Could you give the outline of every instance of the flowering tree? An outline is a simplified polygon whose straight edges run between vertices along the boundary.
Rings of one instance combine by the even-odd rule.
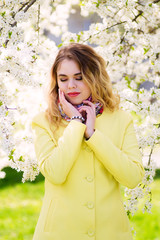
[[[121,107],[127,111],[131,112],[135,119],[135,127],[140,148],[143,154],[146,147],[150,150],[147,161],[145,163],[146,173],[142,183],[136,188],[132,190],[126,189],[126,194],[128,199],[125,205],[128,214],[133,213],[137,210],[137,202],[139,198],[145,198],[144,210],[150,211],[151,207],[151,191],[149,185],[153,180],[155,172],[155,165],[152,159],[152,154],[155,146],[160,143],[160,72],[159,68],[160,64],[160,0],[125,0],[121,1],[115,0],[91,0],[85,1],[57,0],[53,1],[27,0],[22,1],[18,0],[3,0],[0,4],[0,75],[1,79],[0,86],[0,139],[1,143],[0,156],[3,161],[1,165],[1,169],[7,164],[16,169],[24,172],[23,177],[23,181],[30,179],[34,180],[39,171],[34,153],[30,123],[32,118],[37,112],[46,107],[42,89],[46,86],[48,75],[56,53],[59,46],[72,42],[76,42],[94,45],[97,52],[106,60],[108,72],[114,85],[114,89],[119,91],[121,99]],[[75,11],[74,5],[79,5],[81,9],[81,15],[86,17],[90,14],[97,13],[101,20],[99,22],[91,24],[88,30],[77,33],[68,32],[67,21],[71,13]],[[58,36],[62,35],[62,43],[58,46],[51,40],[47,37],[48,33],[51,35]],[[143,88],[144,81],[150,85],[148,89]],[[3,172],[0,173],[2,178]]]

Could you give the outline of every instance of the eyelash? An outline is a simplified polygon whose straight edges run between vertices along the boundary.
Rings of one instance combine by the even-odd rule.
[[[82,76],[78,77],[77,76],[76,80],[82,80]]]
[[[60,79],[61,82],[63,82],[67,81],[67,79]]]
[[[74,79],[78,81],[82,80],[82,77],[78,77],[76,78]],[[64,82],[68,80],[69,79],[60,79],[61,82]]]

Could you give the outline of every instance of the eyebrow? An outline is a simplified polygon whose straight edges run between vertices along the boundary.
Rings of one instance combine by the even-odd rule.
[[[81,72],[77,73],[75,73],[74,76],[81,75]],[[62,74],[57,75],[60,76],[66,76],[68,75]]]

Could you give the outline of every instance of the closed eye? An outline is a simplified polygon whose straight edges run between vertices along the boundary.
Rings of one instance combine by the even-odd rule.
[[[60,78],[60,81],[63,82],[67,81],[67,78]]]
[[[74,78],[77,80],[82,80],[82,76],[80,76],[78,77]]]

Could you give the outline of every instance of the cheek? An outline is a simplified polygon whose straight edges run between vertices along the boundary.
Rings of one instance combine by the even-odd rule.
[[[89,86],[85,87],[85,91],[89,96],[91,93],[91,91],[89,87],[87,87]]]
[[[84,83],[85,82],[80,82],[80,87],[82,91],[83,89],[83,91],[88,93],[91,92],[89,86]]]
[[[89,87],[88,90],[89,94],[91,94],[91,91]]]
[[[58,82],[58,88],[63,91],[65,90],[65,88],[64,84],[63,84],[60,82]]]

